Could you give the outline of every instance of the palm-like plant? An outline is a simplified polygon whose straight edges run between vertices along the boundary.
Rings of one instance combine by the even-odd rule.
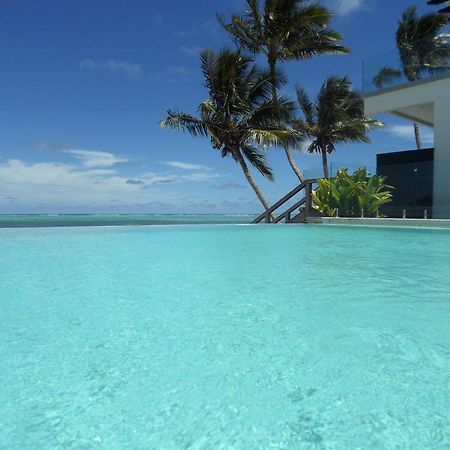
[[[281,75],[275,73],[275,79],[266,71],[259,70],[254,64],[253,58],[243,55],[240,51],[224,50],[216,54],[210,50],[201,51],[201,68],[210,97],[199,105],[197,116],[170,110],[166,119],[161,122],[161,126],[188,132],[192,135],[209,137],[213,148],[221,153],[222,157],[231,156],[241,167],[245,176],[266,210],[270,206],[249,170],[246,160],[268,180],[273,180],[273,175],[260,148],[272,145],[286,145],[295,139],[295,133],[285,125],[292,117],[293,103],[284,98],[271,99],[271,84],[278,86],[285,82]]]
[[[381,88],[395,80],[404,77],[409,81],[418,81],[425,73],[434,74],[450,70],[449,58],[450,52],[449,34],[441,32],[450,20],[445,14],[433,13],[418,16],[416,7],[411,7],[404,12],[398,26],[396,34],[396,40],[402,68],[383,67],[374,78],[373,82],[376,87]],[[414,129],[417,148],[421,148],[419,125],[414,122]]]
[[[318,187],[313,192],[314,207],[323,214],[329,216],[335,216],[339,211],[339,215],[345,217],[356,217],[360,216],[362,211],[366,216],[375,216],[381,207],[392,201],[392,193],[393,187],[386,184],[386,178],[378,175],[369,177],[366,169],[359,169],[351,175],[344,169],[340,169],[335,178],[318,180]]]
[[[364,115],[364,103],[361,95],[357,92],[353,91],[351,83],[347,77],[339,77],[333,76],[328,78],[322,86],[315,102],[311,101],[305,90],[298,86],[296,87],[299,106],[303,115],[300,119],[293,121],[294,128],[301,134],[311,140],[307,151],[311,153],[320,153],[322,158],[324,177],[329,179],[329,173],[327,155],[335,150],[337,144],[349,142],[359,142],[370,143],[367,132],[376,127],[382,126],[382,123]]]
[[[225,28],[235,39],[239,45],[254,53],[263,54],[267,60],[273,80],[276,80],[277,66],[279,62],[298,60],[307,60],[317,55],[337,54],[349,52],[346,48],[339,44],[342,39],[341,35],[329,27],[332,15],[327,9],[319,5],[313,4],[306,0],[264,0],[264,4],[261,8],[259,0],[247,0],[248,9],[241,15],[232,15],[230,23],[226,23],[223,18],[219,16],[219,20]],[[301,182],[305,179],[295,161],[289,147],[285,146],[285,151],[290,165]],[[272,95],[275,100],[278,94],[275,81],[272,86]]]

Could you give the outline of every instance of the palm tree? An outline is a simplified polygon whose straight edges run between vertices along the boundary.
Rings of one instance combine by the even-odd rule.
[[[401,63],[401,69],[384,66],[373,79],[374,86],[380,88],[403,76],[409,81],[416,81],[421,79],[424,74],[433,74],[450,70],[449,60],[450,54],[449,34],[442,33],[442,29],[448,24],[449,20],[445,14],[433,13],[418,16],[416,7],[411,7],[404,12],[398,26],[396,34],[396,41]],[[414,122],[414,129],[417,148],[421,149],[420,133],[418,124]]]
[[[279,62],[298,60],[307,60],[317,55],[337,54],[349,51],[338,42],[343,39],[341,35],[328,27],[332,14],[325,8],[319,5],[312,4],[306,0],[264,0],[264,4],[261,9],[259,0],[247,0],[248,9],[241,15],[232,15],[230,23],[226,23],[222,17],[218,16],[219,20],[224,27],[235,39],[238,44],[254,53],[263,54],[267,60],[272,78],[276,80],[277,66]],[[289,147],[284,146],[289,163],[300,181],[304,181],[304,176],[295,161]],[[278,94],[275,82],[272,86],[272,96],[275,100]]]
[[[293,122],[294,129],[312,141],[307,149],[308,153],[320,153],[322,158],[324,177],[329,178],[327,155],[335,150],[336,144],[351,142],[359,142],[370,143],[367,132],[376,127],[382,126],[381,122],[372,119],[364,115],[364,103],[361,95],[357,92],[353,91],[351,83],[347,77],[339,77],[333,76],[328,78],[322,86],[315,102],[311,102],[305,90],[298,86],[296,87],[299,106],[303,117]]]
[[[275,81],[269,72],[259,70],[254,64],[253,58],[242,54],[240,50],[234,51],[227,49],[216,54],[210,50],[201,51],[201,68],[210,97],[199,105],[197,116],[170,110],[166,119],[161,122],[161,126],[184,131],[194,136],[204,136],[210,139],[213,149],[218,150],[222,157],[230,156],[239,164],[247,180],[266,210],[271,207],[250,172],[247,161],[269,180],[273,180],[273,174],[260,147],[286,144],[295,139],[295,133],[284,124],[292,120],[293,103],[284,98],[271,99],[271,85],[279,86],[286,81],[276,73]]]

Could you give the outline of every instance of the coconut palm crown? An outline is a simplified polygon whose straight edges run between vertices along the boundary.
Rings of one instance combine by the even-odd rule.
[[[248,167],[247,161],[268,180],[273,180],[273,174],[267,163],[263,149],[272,145],[287,145],[298,140],[297,135],[286,124],[292,119],[294,103],[283,97],[272,99],[271,88],[274,83],[278,87],[286,81],[280,73],[273,75],[256,67],[253,58],[245,55],[240,51],[226,49],[216,54],[210,50],[201,51],[201,67],[209,97],[199,105],[197,116],[169,109],[167,118],[161,122],[161,126],[184,131],[194,136],[209,137],[213,149],[219,151],[222,157],[230,156],[239,164],[252,188],[266,210],[270,206],[259,188]]]
[[[308,153],[320,153],[322,158],[324,177],[329,179],[329,173],[327,155],[335,151],[337,144],[352,142],[371,143],[367,135],[368,131],[383,124],[364,115],[364,104],[362,96],[352,89],[352,85],[347,77],[330,76],[322,86],[316,100],[312,102],[304,89],[298,86],[296,87],[299,106],[303,117],[293,122],[293,127],[311,141],[307,149]]]
[[[324,7],[305,0],[263,0],[262,6],[259,0],[247,0],[247,9],[242,15],[232,15],[230,23],[226,23],[222,16],[218,16],[219,20],[224,27],[234,38],[239,45],[254,53],[265,54],[274,81],[278,62],[298,60],[307,60],[317,55],[337,54],[349,52],[346,48],[340,44],[342,36],[328,26],[333,15]],[[285,147],[286,155],[290,164],[300,181],[305,179],[295,161],[289,147]],[[272,87],[272,97],[277,98],[277,87],[275,82]]]
[[[396,34],[396,42],[401,64],[401,68],[385,66],[381,68],[377,75],[373,79],[373,83],[378,89],[404,76],[409,81],[418,81],[426,74],[436,74],[450,70],[450,34],[441,32],[449,22],[449,18],[445,14],[437,13],[431,13],[420,16],[417,13],[417,7],[411,7],[404,12],[398,26]],[[421,149],[419,126],[414,122],[414,126],[417,148]]]

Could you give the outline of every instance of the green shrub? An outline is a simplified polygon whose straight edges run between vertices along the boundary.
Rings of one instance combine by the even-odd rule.
[[[335,216],[338,210],[339,216],[344,217],[360,217],[363,209],[365,217],[374,217],[381,206],[385,205],[392,200],[392,196],[391,192],[394,188],[385,183],[385,177],[376,175],[369,177],[366,169],[360,169],[350,175],[346,169],[339,169],[335,178],[318,180],[319,186],[313,192],[314,208],[323,214],[330,217]]]

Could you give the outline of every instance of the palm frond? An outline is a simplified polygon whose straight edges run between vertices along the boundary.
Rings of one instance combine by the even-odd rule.
[[[377,75],[373,79],[372,81],[375,87],[379,89],[383,88],[387,84],[391,83],[397,79],[401,79],[402,75],[402,70],[398,69],[386,66],[381,68]]]
[[[444,14],[436,13],[432,13],[419,16],[416,7],[411,7],[404,12],[398,26],[396,34],[397,45],[404,74],[409,81],[419,80],[425,72],[434,73],[447,70],[450,53],[450,46],[442,31],[449,22],[448,17]]]
[[[349,49],[339,43],[343,38],[340,34],[328,28],[322,28],[304,36],[301,36],[291,44],[287,46],[285,50],[282,54],[283,60],[307,60],[317,56],[343,54],[350,53]]]
[[[244,17],[236,15],[232,15],[231,22],[227,23],[226,22],[222,15],[216,15],[219,22],[224,28],[233,38],[237,45],[248,50],[253,53],[258,53],[261,49],[260,42],[255,38],[254,34],[250,30],[254,29],[254,24],[250,21]]]
[[[216,85],[216,76],[214,68],[216,57],[214,53],[211,49],[206,49],[200,52],[201,66],[201,70],[203,74],[205,82],[205,86],[206,86],[210,93],[211,97],[215,97],[217,90],[218,92],[218,88]]]
[[[246,127],[277,126],[281,129],[284,129],[293,118],[295,107],[294,103],[285,97],[279,97],[275,100],[266,100],[250,110],[249,113],[242,117],[242,125]]]
[[[311,126],[314,124],[316,118],[314,106],[306,92],[303,88],[296,84],[296,91],[297,95],[298,103],[308,125]]]
[[[220,22],[240,46],[247,49],[253,53],[263,53],[271,61],[309,59],[316,55],[348,53],[348,49],[341,45],[342,36],[328,26],[333,16],[326,8],[320,5],[308,3],[304,0],[264,0],[262,8],[257,0],[247,0],[248,8],[243,15],[232,15],[230,23],[225,23],[223,17],[218,18]]]
[[[274,179],[273,173],[271,169],[268,165],[264,154],[252,145],[246,144],[241,147],[244,156],[253,167],[255,167],[257,171],[266,178],[271,181],[275,180]]]
[[[371,130],[383,124],[364,115],[364,104],[361,94],[353,89],[350,80],[346,77],[330,76],[322,86],[314,103],[308,97],[304,90],[297,87],[299,104],[304,116],[291,122],[294,129],[306,139],[311,141],[307,149],[309,153],[320,153],[324,150],[330,153],[334,151],[336,144],[348,142],[371,142],[367,134]]]
[[[295,140],[296,135],[292,130],[288,129],[280,129],[277,127],[263,127],[259,128],[253,128],[246,131],[246,135],[245,142],[252,142],[258,146],[264,148],[272,146],[283,146],[287,145]]]
[[[251,88],[249,94],[249,100],[256,105],[262,101],[266,101],[272,98],[272,90],[274,86],[277,90],[283,86],[287,84],[287,79],[284,73],[280,70],[276,70],[274,75],[269,70],[259,71],[252,73],[253,77],[250,81]]]
[[[194,136],[208,136],[208,130],[206,125],[200,120],[191,115],[185,113],[181,113],[176,111],[168,110],[167,114],[168,114],[167,118],[160,122],[161,127],[166,128],[170,128],[174,130],[181,130],[189,133]]]

